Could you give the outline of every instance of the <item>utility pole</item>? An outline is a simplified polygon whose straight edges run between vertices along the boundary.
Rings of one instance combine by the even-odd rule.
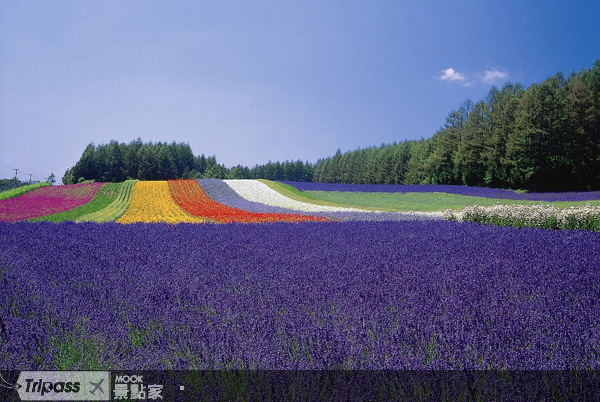
[[[15,171],[14,186],[16,189],[17,185],[17,175],[18,169],[14,169]]]

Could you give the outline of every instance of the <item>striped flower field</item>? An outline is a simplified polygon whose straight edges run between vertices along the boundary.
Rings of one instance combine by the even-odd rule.
[[[344,185],[317,183],[280,183],[261,180],[229,180],[203,179],[142,182],[131,180],[121,183],[99,183],[37,188],[16,197],[0,200],[0,221],[13,222],[23,220],[60,222],[70,220],[77,222],[160,223],[226,223],[239,222],[248,223],[320,221],[387,221],[432,219],[469,220],[485,223],[493,223],[500,220],[484,220],[469,213],[472,204],[492,206],[501,202],[516,205],[521,202],[534,207],[531,211],[549,211],[531,200],[536,198],[551,200],[555,217],[544,214],[545,219],[560,220],[564,210],[570,210],[570,216],[579,217],[585,216],[585,222],[564,227],[600,229],[595,223],[599,215],[600,202],[597,192],[583,193],[528,195],[502,190],[465,188],[460,189],[456,186],[426,186]],[[552,222],[540,224],[536,221],[535,227],[557,228]]]
[[[600,302],[600,235],[585,225],[584,230],[553,230],[523,227],[561,213],[565,221],[598,219],[593,193],[582,211],[515,207],[427,212],[378,210],[369,204],[379,193],[357,192],[365,206],[339,205],[310,196],[311,190],[292,189],[274,182],[207,179],[145,182],[133,181],[39,188],[0,202],[0,369],[42,370],[161,369],[520,369],[529,370],[600,369]],[[499,218],[505,226],[520,212],[519,228],[489,225]],[[434,205],[437,192],[428,194]],[[49,222],[31,222],[45,216]],[[481,223],[468,222],[471,215]]]
[[[26,220],[62,222],[68,219],[77,222],[90,221],[99,223],[113,221],[124,224],[135,223],[230,223],[234,222],[253,223],[266,222],[341,221],[361,220],[367,221],[398,220],[432,218],[441,219],[442,213],[394,213],[349,207],[317,204],[308,199],[300,200],[287,197],[261,181],[251,180],[209,180],[182,180],[141,182],[133,180],[122,183],[100,183],[39,188],[20,196],[6,200],[0,200],[0,221],[12,222]],[[98,189],[102,189],[95,200],[93,196]]]

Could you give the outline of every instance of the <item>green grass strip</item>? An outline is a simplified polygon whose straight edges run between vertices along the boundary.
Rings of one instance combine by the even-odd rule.
[[[337,204],[336,205],[359,208],[371,208],[386,211],[396,211],[407,212],[411,211],[424,212],[442,211],[446,209],[458,210],[473,204],[481,206],[506,205],[539,205],[541,201],[530,201],[512,200],[466,196],[454,194],[442,193],[382,193],[348,192],[305,191],[301,193],[309,198]],[[588,204],[593,205],[600,205],[600,200],[593,201],[569,202],[551,202],[543,203],[552,205],[560,209]]]
[[[0,193],[0,200],[10,199],[24,194],[37,188],[43,187],[52,185],[50,183],[42,182],[44,183],[39,183],[28,185],[22,186],[15,189],[7,190]]]
[[[31,222],[48,221],[57,223],[65,221],[74,221],[81,216],[93,213],[101,210],[107,206],[117,198],[123,183],[105,183],[98,191],[92,200],[85,204],[67,211],[30,219]]]
[[[301,191],[290,185],[276,181],[271,181],[263,179],[257,180],[266,184],[273,189],[283,194],[283,190],[288,190],[284,193],[291,198],[294,194],[299,201],[305,201],[306,199],[310,199],[314,201],[319,201],[319,199],[311,196],[302,191]]]
[[[126,180],[122,185],[116,199],[109,204],[104,208],[95,212],[80,216],[74,221],[79,222],[88,221],[101,222],[113,221],[121,217],[125,212],[131,201],[134,187],[137,180]]]

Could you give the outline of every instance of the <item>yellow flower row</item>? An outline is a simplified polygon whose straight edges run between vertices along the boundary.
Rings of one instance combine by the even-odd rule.
[[[134,185],[131,203],[123,215],[116,221],[120,223],[132,223],[141,222],[145,223],[158,222],[175,223],[190,222],[192,223],[205,222],[205,219],[190,216],[179,207],[171,198],[167,181],[139,181]]]

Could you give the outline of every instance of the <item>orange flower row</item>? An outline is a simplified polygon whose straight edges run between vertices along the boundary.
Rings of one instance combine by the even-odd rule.
[[[289,222],[312,221],[329,221],[325,218],[295,214],[271,213],[256,213],[230,207],[212,200],[207,195],[196,180],[171,180],[168,182],[171,195],[176,204],[189,214],[196,217],[200,217],[212,220],[221,223],[242,222],[246,223],[257,222],[273,222],[284,221]]]

